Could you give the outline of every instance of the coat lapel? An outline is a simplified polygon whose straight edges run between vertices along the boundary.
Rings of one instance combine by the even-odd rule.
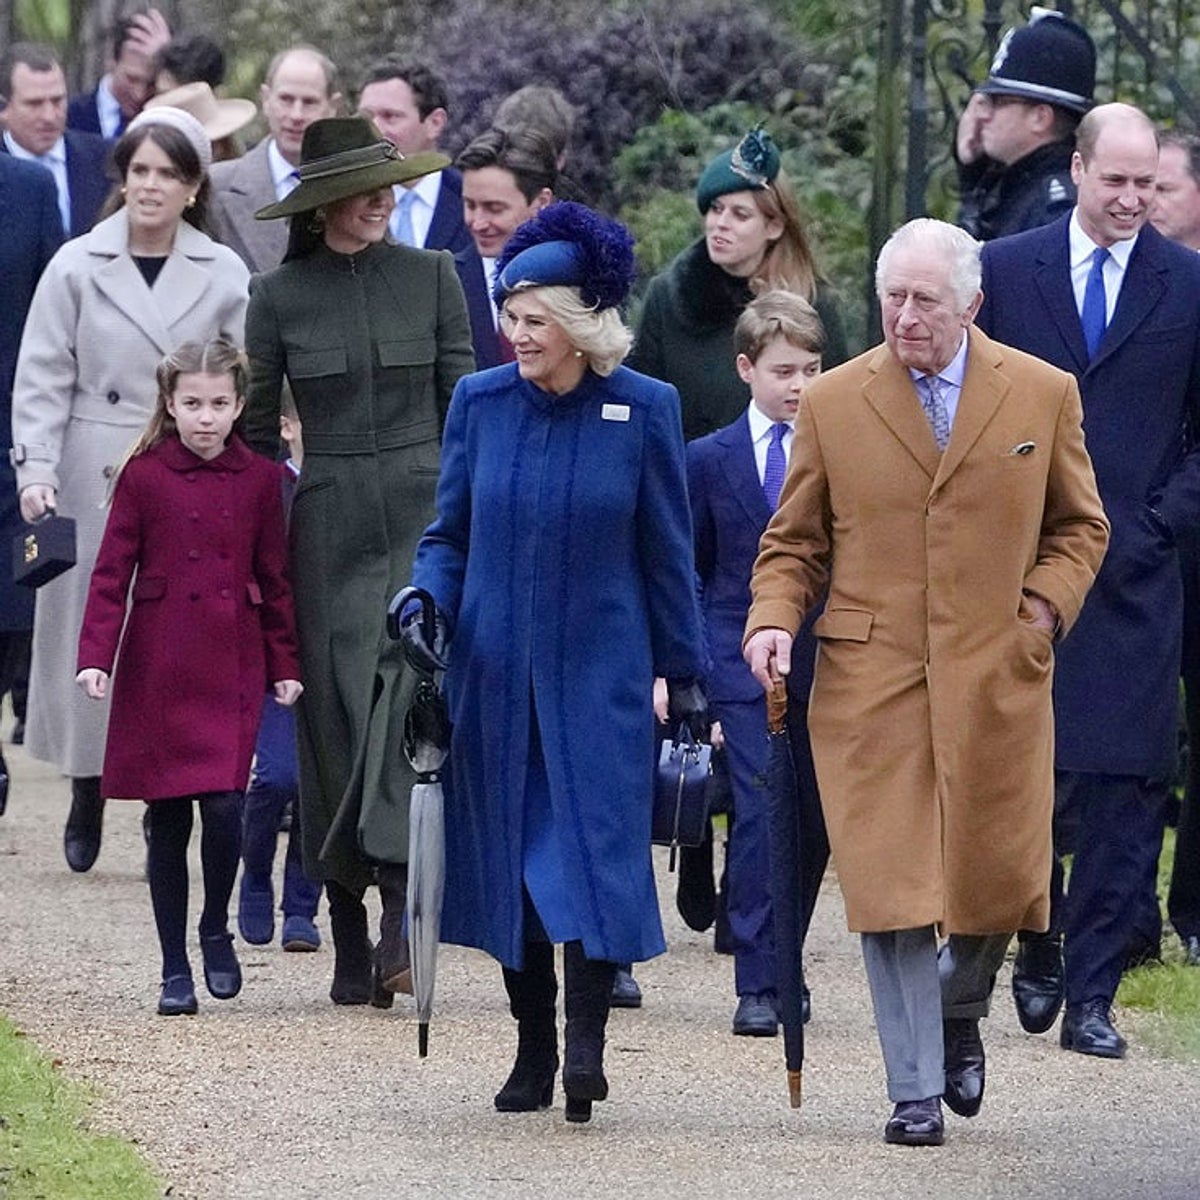
[[[272,268],[281,262],[287,246],[287,221],[256,221],[254,213],[277,200],[265,140],[243,159],[241,169],[231,176],[228,190],[223,193],[222,198],[228,220],[242,240],[247,254],[253,261],[252,270],[261,272]]]
[[[722,470],[729,484],[729,493],[735,497],[744,511],[751,526],[758,531],[765,527],[772,514],[759,479],[748,418],[744,412],[736,423],[719,432],[716,437],[724,452],[720,458]]]
[[[1076,373],[1082,375],[1088,368],[1088,356],[1071,280],[1069,246],[1066,221],[1053,225],[1038,255],[1033,277],[1034,282],[1066,348],[1074,361]]]
[[[950,439],[935,477],[935,488],[942,486],[962,462],[992,418],[1009,388],[1008,381],[998,369],[1000,357],[991,341],[976,328],[971,327],[966,369]]]
[[[1151,313],[1159,303],[1166,288],[1168,270],[1159,261],[1155,239],[1160,235],[1148,225],[1141,230],[1136,245],[1128,263],[1112,321],[1105,332],[1091,366],[1095,367],[1116,351]]]
[[[936,475],[943,456],[939,451],[910,375],[885,346],[880,346],[868,365],[872,373],[863,386],[864,398],[885,424],[932,480]]]

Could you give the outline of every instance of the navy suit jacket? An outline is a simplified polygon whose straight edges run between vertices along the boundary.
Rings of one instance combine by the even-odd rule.
[[[20,528],[15,478],[6,453],[11,444],[11,394],[18,352],[28,309],[42,271],[60,245],[63,234],[55,184],[49,172],[37,164],[20,161],[7,154],[0,154],[0,276],[4,289],[4,303],[0,305],[0,549],[6,556],[13,536]],[[0,569],[0,631],[26,630],[32,625],[33,591],[13,585],[6,558],[4,569]]]
[[[90,231],[113,185],[108,175],[109,144],[101,137],[68,129],[64,135],[70,207],[70,237],[79,236]],[[0,150],[7,154],[7,145],[0,138]]]
[[[1075,627],[1058,650],[1055,674],[1056,762],[1062,769],[1150,777],[1169,776],[1175,764],[1182,605],[1180,572],[1175,543],[1200,526],[1200,342],[1200,256],[1165,239],[1148,223],[1141,231],[1129,261],[1115,310],[1094,360],[1088,360],[1069,274],[1068,217],[1051,225],[988,243],[983,250],[983,304],[976,323],[989,335],[1073,373],[1080,383],[1087,445],[1112,531],[1107,555]]]
[[[506,360],[502,352],[501,345],[494,321],[494,309],[487,291],[486,276],[481,259],[472,241],[468,246],[455,254],[455,265],[466,299],[477,371],[504,364]]]
[[[765,498],[756,463],[748,418],[745,412],[731,424],[687,444],[688,489],[693,521],[696,566],[710,665],[706,691],[711,702],[760,701],[765,694],[742,657],[742,640],[751,599],[750,581],[762,534],[773,514]],[[811,688],[816,646],[811,630],[820,609],[808,615],[794,643],[792,672],[788,680],[789,696],[806,705]]]
[[[67,115],[67,129],[103,136],[97,105],[97,88],[92,91],[78,95],[69,100]],[[118,138],[124,130],[127,122],[122,114],[117,133]]]
[[[453,255],[473,245],[471,237],[465,225],[463,217],[462,184],[461,173],[451,167],[442,170],[438,198],[424,246],[428,250],[449,250]]]

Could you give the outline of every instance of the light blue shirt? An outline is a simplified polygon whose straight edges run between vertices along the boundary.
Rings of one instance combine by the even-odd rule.
[[[54,146],[45,154],[40,156],[32,154],[14,140],[9,132],[5,131],[3,135],[4,144],[14,158],[36,163],[50,172],[54,179],[57,191],[58,205],[65,235],[69,237],[71,232],[70,193],[66,159],[65,138],[60,137]]]
[[[425,248],[441,188],[441,172],[435,172],[418,179],[413,187],[409,188],[402,184],[394,185],[393,192],[397,207],[393,212],[390,227],[393,239],[398,241],[397,220],[401,198],[406,192],[414,196],[409,213],[415,248]]]
[[[936,374],[942,385],[942,396],[946,411],[950,430],[952,431],[964,378],[969,340],[965,330],[959,347],[949,364]],[[927,378],[927,373],[910,368],[909,372],[919,392],[925,385],[921,382]]]
[[[275,139],[271,137],[267,149],[267,155],[277,201],[283,201],[299,184],[299,177],[294,167],[282,156]]]
[[[110,141],[118,137],[122,118],[121,106],[111,91],[110,76],[106,74],[101,80],[96,91],[96,103],[101,134]]]
[[[1092,266],[1094,253],[1098,246],[1080,227],[1077,209],[1072,211],[1069,223],[1069,256],[1071,280],[1077,311],[1082,315],[1087,279]],[[1103,266],[1106,306],[1106,325],[1111,323],[1129,260],[1137,241],[1137,234],[1131,238],[1116,242],[1108,247],[1109,255]]]

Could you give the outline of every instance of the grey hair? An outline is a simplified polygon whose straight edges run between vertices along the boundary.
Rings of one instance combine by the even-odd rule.
[[[602,377],[610,376],[627,356],[634,338],[615,307],[599,310],[584,304],[578,287],[558,285],[541,285],[519,282],[509,291],[508,296],[530,295],[545,307],[550,317],[561,326],[574,347],[582,353],[594,373]]]
[[[882,298],[886,273],[893,254],[900,249],[924,250],[930,257],[942,261],[948,266],[950,288],[960,310],[965,311],[979,292],[981,284],[981,243],[959,228],[942,221],[930,218],[917,218],[898,228],[885,243],[878,256],[875,278],[876,294]]]

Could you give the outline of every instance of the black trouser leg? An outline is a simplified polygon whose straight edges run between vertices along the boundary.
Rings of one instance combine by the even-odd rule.
[[[559,1065],[557,1046],[556,1009],[558,986],[554,968],[554,949],[549,942],[539,941],[524,944],[524,968],[518,971],[503,967],[503,976],[512,1015],[518,1021],[518,1050],[510,1075],[493,1100],[498,1111],[530,1111],[549,1106],[552,1101],[554,1077]]]
[[[616,963],[585,958],[581,941],[573,941],[564,945],[564,981],[566,1017],[563,1086],[567,1099],[567,1120],[580,1122],[590,1120],[592,1102],[607,1098],[608,1086],[603,1067],[604,1040]]]
[[[334,1003],[345,1005],[367,1004],[371,1000],[372,960],[373,948],[368,935],[368,921],[362,893],[350,890],[333,880],[326,880],[326,890],[329,907],[330,925],[334,943],[335,963],[330,995]]]
[[[150,895],[162,954],[164,980],[180,975],[192,977],[186,949],[186,929],[189,891],[187,853],[193,822],[191,798],[157,799],[147,806],[148,829],[147,862]]]
[[[72,777],[72,801],[64,832],[64,853],[70,868],[77,872],[86,872],[92,867],[98,855],[101,843],[104,802],[100,794],[100,776]]]

